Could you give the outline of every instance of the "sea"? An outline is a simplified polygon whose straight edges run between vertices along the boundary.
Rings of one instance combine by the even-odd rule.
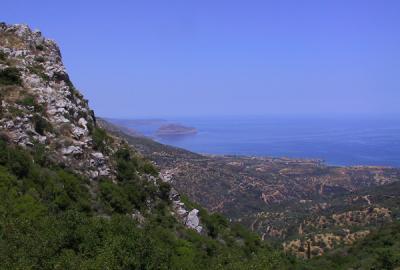
[[[194,152],[206,154],[235,155],[281,157],[313,159],[319,159],[330,165],[346,166],[365,165],[400,167],[400,117],[390,116],[326,116],[322,117],[304,116],[231,116],[215,117],[183,117],[159,120],[131,122],[125,126],[136,130],[162,143],[186,149]],[[198,132],[192,135],[160,137],[156,136],[156,130],[162,125],[168,123],[176,123],[196,128]]]

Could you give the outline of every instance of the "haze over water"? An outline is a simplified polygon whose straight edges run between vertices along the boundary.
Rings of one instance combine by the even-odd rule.
[[[200,117],[168,119],[172,122],[177,122],[189,126],[197,127],[198,131],[197,135],[161,138],[153,136],[158,124],[148,125],[139,125],[129,126],[148,136],[152,136],[159,142],[187,149],[195,152],[213,154],[224,154],[302,158],[324,159],[328,164],[337,165],[379,165],[400,167],[400,119],[395,117],[290,117],[259,117]]]

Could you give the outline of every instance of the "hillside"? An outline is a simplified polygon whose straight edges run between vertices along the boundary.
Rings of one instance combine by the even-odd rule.
[[[25,25],[8,25],[1,23],[0,28],[0,87],[1,91],[0,132],[0,237],[0,269],[247,269],[288,269],[294,263],[282,253],[272,249],[255,235],[236,225],[231,224],[220,215],[207,213],[203,208],[194,208],[190,201],[185,200],[186,206],[180,199],[180,195],[167,183],[160,178],[156,167],[122,139],[100,128],[87,102],[73,85],[63,65],[60,50],[54,41],[44,38],[39,31],[33,31]]]
[[[310,242],[310,256],[314,257],[343,244],[350,245],[369,234],[372,229],[392,222],[400,218],[400,170],[395,168],[375,167],[338,167],[328,166],[316,160],[300,160],[280,158],[233,156],[208,156],[196,154],[185,150],[161,144],[146,138],[125,134],[114,125],[101,120],[99,124],[122,136],[145,156],[152,160],[160,167],[162,176],[170,182],[172,186],[210,211],[222,213],[235,222],[239,222],[260,235],[263,239],[283,246],[285,251],[303,258],[307,257],[308,242]]]
[[[374,230],[369,236],[350,247],[346,247],[346,246],[338,248],[321,257],[317,257],[301,267],[303,269],[321,269],[321,267],[328,270],[333,269],[398,269],[400,262],[400,222],[396,222],[385,226],[378,230]]]

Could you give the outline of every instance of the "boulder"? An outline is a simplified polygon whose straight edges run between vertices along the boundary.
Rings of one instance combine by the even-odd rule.
[[[200,221],[198,216],[199,210],[195,209],[193,209],[188,213],[186,221],[186,226],[190,228],[194,229],[198,232],[200,233],[202,231],[202,227],[200,225],[199,227]]]
[[[87,129],[87,123],[88,123],[84,118],[80,118],[78,121],[78,123],[82,128]]]
[[[63,148],[61,151],[63,155],[69,155],[80,154],[82,153],[82,149],[80,147],[76,146],[68,146],[70,147]]]
[[[80,139],[82,136],[86,135],[87,131],[88,130],[78,127],[74,126],[72,129],[72,133],[73,135],[76,139]]]
[[[104,159],[104,155],[100,152],[93,152],[95,153],[91,153],[91,156],[97,159],[103,160]]]

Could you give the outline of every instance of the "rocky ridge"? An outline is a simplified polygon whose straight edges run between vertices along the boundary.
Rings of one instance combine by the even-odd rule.
[[[114,177],[112,167],[109,161],[109,155],[113,152],[111,147],[110,152],[97,150],[93,143],[92,132],[95,125],[95,118],[93,112],[89,109],[88,103],[76,89],[71,82],[62,61],[60,50],[54,41],[44,38],[40,31],[33,31],[26,25],[10,25],[0,24],[0,51],[7,59],[0,64],[0,71],[15,69],[19,72],[21,81],[18,85],[4,86],[2,88],[0,129],[15,143],[27,147],[33,146],[33,142],[38,142],[53,150],[55,159],[63,162],[67,166],[86,175],[92,179],[102,176]]]
[[[41,145],[50,155],[50,159],[59,164],[89,178],[94,184],[98,179],[106,177],[116,182],[116,169],[112,157],[120,146],[126,144],[122,139],[107,133],[97,126],[95,114],[90,108],[87,101],[73,85],[63,64],[59,47],[53,40],[47,39],[38,31],[32,31],[28,26],[20,24],[12,25],[0,23],[0,96],[1,100],[0,121],[0,130],[1,136],[11,143],[27,148],[36,148]],[[193,229],[200,233],[202,229],[196,210],[187,211],[180,200],[179,193],[172,189],[170,195],[173,205],[174,214],[188,227]],[[137,219],[141,219],[141,213],[131,214]],[[149,181],[155,181],[154,177],[148,176]]]

